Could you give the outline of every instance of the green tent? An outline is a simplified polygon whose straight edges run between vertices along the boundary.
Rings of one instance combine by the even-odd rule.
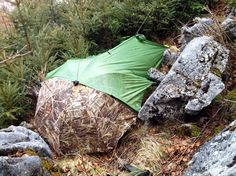
[[[57,77],[64,80],[74,81],[78,81],[82,84],[108,94],[118,99],[137,111],[141,108],[141,104],[144,94],[145,90],[153,83],[148,78],[147,71],[152,67],[158,67],[162,60],[163,52],[167,49],[163,46],[147,40],[143,35],[136,35],[126,40],[119,45],[108,51],[103,53],[96,56],[91,56],[85,59],[80,59],[76,58],[74,59],[68,60],[62,65],[56,69],[47,74],[46,79]]]

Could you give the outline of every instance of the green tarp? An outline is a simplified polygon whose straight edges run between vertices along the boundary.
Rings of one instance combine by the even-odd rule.
[[[61,79],[72,81],[79,81],[79,83],[83,84],[90,87],[108,94],[118,99],[137,111],[141,108],[141,104],[145,91],[153,82],[148,79],[147,71],[152,67],[158,67],[161,62],[163,54],[166,48],[153,42],[146,40],[143,35],[136,35],[126,40],[119,45],[108,51],[104,53],[100,54],[96,56],[92,56],[85,59],[80,59],[76,58],[74,59],[68,60],[62,65],[56,69],[47,74],[46,79],[57,77]]]

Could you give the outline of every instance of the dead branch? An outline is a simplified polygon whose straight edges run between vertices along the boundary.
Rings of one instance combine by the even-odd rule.
[[[32,51],[28,51],[28,52],[22,54],[18,52],[15,54],[11,56],[10,56],[6,59],[2,61],[0,61],[0,65],[7,63],[5,62],[16,60],[14,59],[19,58],[32,53]]]

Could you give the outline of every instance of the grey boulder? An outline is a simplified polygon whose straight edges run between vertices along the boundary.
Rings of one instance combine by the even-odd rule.
[[[186,171],[184,175],[185,176],[235,176],[236,174],[236,121],[232,123],[218,135],[202,146],[199,150],[193,157],[189,164],[189,166]]]
[[[150,78],[151,79],[156,82],[159,83],[164,79],[165,76],[166,75],[155,68],[151,68],[150,70],[149,68],[148,74]]]
[[[221,25],[222,29],[226,32],[227,36],[232,40],[236,39],[236,14],[233,10],[226,18],[222,23]]]
[[[24,127],[20,126],[11,126],[7,128],[0,130],[0,176],[34,176],[41,175],[46,176],[50,174],[43,168],[42,163],[42,156],[47,162],[51,156],[51,151],[49,147],[43,139],[36,133]],[[35,152],[38,156],[31,156],[27,155],[27,151],[31,151]],[[21,153],[24,155],[22,156],[15,155],[18,151],[25,151],[26,154]]]
[[[43,175],[43,170],[41,166],[41,159],[37,156],[27,156],[23,157],[19,157],[21,158],[15,157],[17,158],[4,157],[0,157],[0,176],[32,176],[45,175],[44,173]]]
[[[9,154],[10,153],[20,150],[25,150],[29,149],[34,151],[40,156],[45,156],[50,157],[51,155],[51,151],[49,147],[43,139],[36,133],[24,127],[18,126],[11,126],[7,128],[0,130],[0,156],[5,156]]]
[[[183,26],[181,30],[181,36],[180,40],[181,46],[181,50],[183,50],[186,45],[193,39],[197,37],[203,36],[210,33],[213,29],[214,21],[210,18],[200,18],[198,17],[193,20],[195,23],[195,24],[189,27],[187,26]]]
[[[191,114],[196,114],[211,103],[212,100],[224,89],[224,85],[220,77],[216,76],[225,70],[228,59],[229,51],[223,46],[210,37],[204,36],[195,38],[186,46],[168,73],[163,79],[156,89],[144,104],[139,112],[138,117],[143,120],[146,120],[152,118],[160,122],[162,122],[168,119],[174,119],[182,116],[184,112]]]

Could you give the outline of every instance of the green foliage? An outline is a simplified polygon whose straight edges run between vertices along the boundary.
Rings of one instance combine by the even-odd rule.
[[[136,33],[144,21],[146,21],[138,33],[142,33],[151,39],[165,36],[177,29],[177,25],[181,22],[186,22],[200,13],[204,12],[204,7],[214,2],[214,0],[192,0],[194,1],[186,0],[141,0],[135,1],[135,6],[133,0],[124,0],[120,1],[106,0],[102,0],[98,1],[90,0],[83,1],[69,0],[65,2],[58,2],[54,0],[46,1],[24,0],[12,14],[11,17],[18,36],[12,35],[10,40],[16,42],[19,48],[26,44],[31,45],[28,47],[37,50],[35,42],[41,37],[48,37],[46,41],[40,43],[42,47],[45,43],[49,45],[51,50],[50,55],[58,54],[74,56],[83,57],[103,51],[114,46],[122,40],[122,36],[132,36]]]
[[[0,127],[4,127],[17,120],[18,115],[22,115],[22,111],[23,113],[25,109],[26,108],[23,101],[24,99],[24,93],[21,89],[17,83],[13,83],[7,82],[6,83],[2,83],[0,89]]]
[[[227,115],[228,113],[228,119],[231,120],[235,120],[236,118],[236,89],[234,89],[230,91],[225,97],[224,101],[226,101],[227,108],[228,112]]]
[[[8,125],[17,121],[19,117],[24,115],[26,111],[27,107],[27,102],[25,94],[25,72],[26,70],[22,60],[15,60],[15,62],[11,63],[10,61],[5,63],[4,65],[0,65],[0,128]],[[8,58],[6,53],[4,50],[0,51],[0,59],[3,58],[3,60],[9,59]]]
[[[173,0],[173,4],[174,6],[176,11],[175,18],[180,21],[185,22],[190,21],[188,20],[194,17],[194,16],[198,16],[205,11],[205,7],[212,4],[217,2],[219,0]]]
[[[230,6],[235,8],[236,6],[236,0],[226,0],[227,4]]]
[[[120,36],[131,36],[135,34],[140,29],[139,33],[143,34],[150,39],[153,40],[157,38],[164,37],[173,32],[179,26],[181,22],[186,22],[190,20],[195,16],[203,12],[205,7],[213,2],[213,0],[202,1],[200,0],[189,1],[183,0],[149,0],[151,1],[143,0],[135,1],[135,6],[133,0],[124,0],[120,2],[116,1],[106,3],[107,1],[101,3],[107,8],[100,7],[92,10],[98,13],[94,13],[90,16],[92,17],[90,22],[96,22],[90,24],[86,23],[90,30],[87,30],[85,37],[88,41],[92,41],[92,44],[90,48],[90,54],[105,48],[109,48],[113,46],[121,40]],[[103,14],[104,11],[108,13]],[[142,28],[140,28],[144,21]]]

